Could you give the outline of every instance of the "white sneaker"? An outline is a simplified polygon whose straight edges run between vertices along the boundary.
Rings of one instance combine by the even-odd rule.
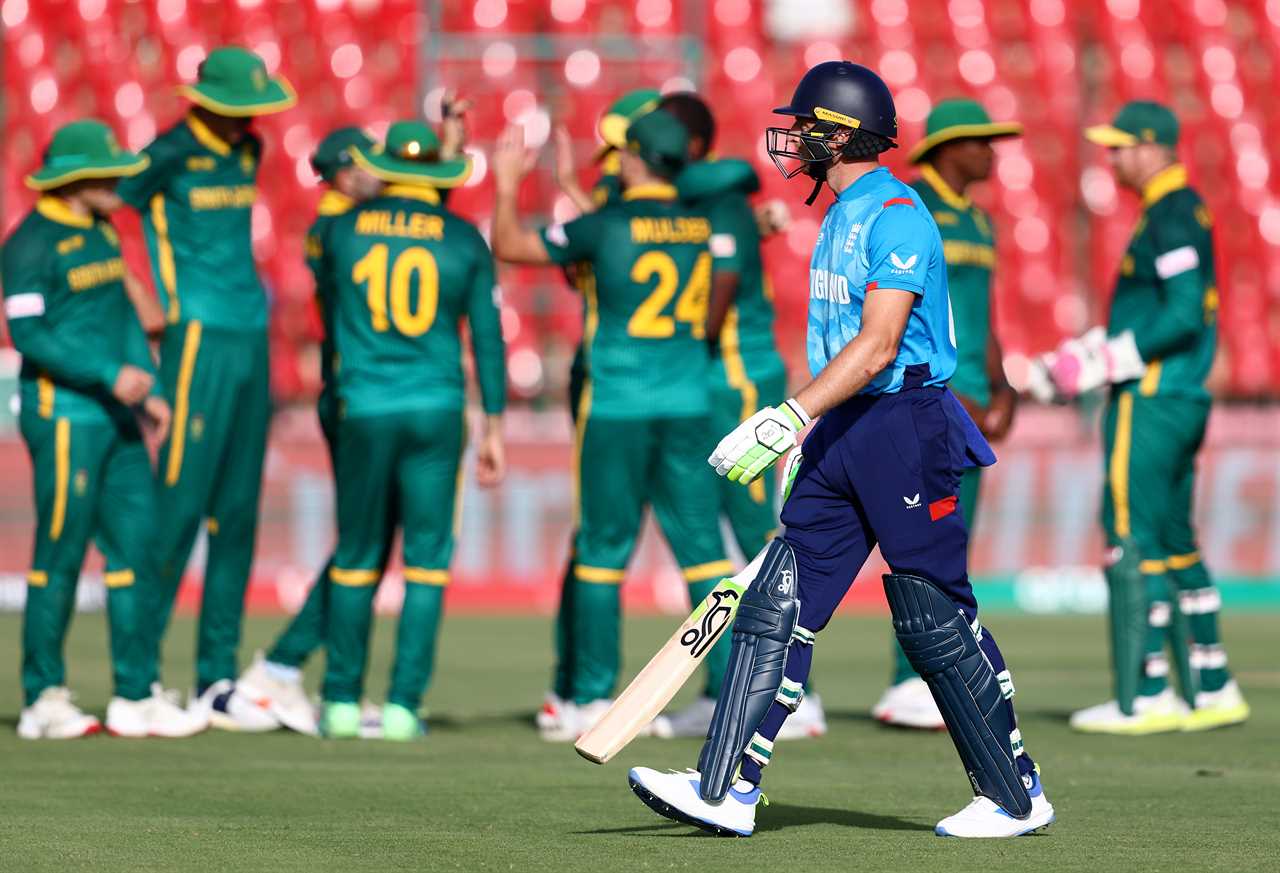
[[[654,719],[650,727],[650,733],[654,736],[665,739],[689,737],[706,737],[717,702],[710,697],[702,696],[685,708],[670,715],[661,714]]]
[[[239,691],[232,679],[224,679],[211,684],[190,707],[199,717],[205,718],[212,727],[230,731],[249,732],[264,732],[278,729],[282,723],[270,712],[269,701],[252,699]]]
[[[819,695],[806,693],[796,711],[790,714],[784,722],[775,740],[793,740],[822,737],[827,731],[824,709]]]
[[[22,710],[17,728],[18,737],[25,739],[69,739],[82,737],[98,733],[102,726],[97,718],[84,713],[72,702],[73,696],[69,689],[59,686],[44,689],[34,703]]]
[[[188,737],[201,732],[207,728],[209,722],[198,712],[185,709],[179,705],[177,692],[167,691],[158,683],[153,683],[151,696],[142,700],[134,701],[118,697],[112,699],[107,709],[106,729],[112,736],[135,738],[149,737],[172,738]]]
[[[945,723],[927,684],[922,678],[914,677],[888,687],[871,710],[872,716],[883,724],[926,730],[945,730]]]
[[[706,830],[721,836],[749,836],[754,832],[756,807],[762,796],[759,788],[744,780],[738,780],[730,789],[721,803],[712,805],[703,800],[699,794],[700,774],[696,770],[660,772],[649,768],[638,767],[630,770],[628,780],[633,792],[650,808],[666,818]]]
[[[1250,708],[1243,696],[1234,678],[1218,691],[1197,693],[1195,709],[1190,713],[1182,728],[1185,731],[1201,731],[1243,723],[1249,718]]]
[[[935,828],[936,835],[969,838],[999,838],[1026,835],[1045,827],[1055,821],[1055,813],[1044,792],[1037,772],[1029,777],[1023,777],[1024,781],[1030,780],[1029,792],[1032,802],[1032,808],[1028,818],[1020,820],[1013,818],[998,805],[986,797],[975,797],[971,803],[959,812],[940,821]]]
[[[560,698],[552,692],[548,692],[540,709],[534,719],[542,740],[549,742],[575,742],[581,732],[578,727],[579,722],[577,705],[570,700]]]
[[[318,736],[319,732],[315,709],[302,684],[300,669],[268,664],[266,660],[261,651],[255,653],[253,662],[236,681],[236,689],[253,701],[265,701],[268,712],[288,729],[311,736]]]
[[[1182,730],[1188,721],[1190,710],[1170,687],[1156,695],[1139,696],[1134,699],[1134,711],[1132,715],[1125,715],[1114,700],[1074,712],[1069,719],[1069,724],[1072,729],[1082,732],[1138,736]]]

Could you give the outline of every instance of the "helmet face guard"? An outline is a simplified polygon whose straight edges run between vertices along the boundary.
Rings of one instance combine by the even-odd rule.
[[[825,176],[825,170],[841,150],[832,151],[832,138],[841,128],[834,123],[817,120],[810,129],[802,131],[791,128],[771,127],[766,129],[766,148],[775,165],[786,179],[790,179],[802,173],[818,178]],[[788,160],[796,163],[788,165]]]

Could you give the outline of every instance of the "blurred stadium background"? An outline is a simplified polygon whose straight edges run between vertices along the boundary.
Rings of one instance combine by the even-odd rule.
[[[186,109],[174,90],[218,43],[245,44],[293,82],[301,98],[296,109],[258,121],[267,146],[254,220],[254,248],[272,301],[272,382],[277,403],[251,603],[261,609],[296,607],[333,541],[329,474],[310,402],[318,388],[318,330],[301,243],[319,193],[307,156],[329,128],[358,122],[380,135],[392,119],[419,114],[438,121],[441,93],[451,87],[476,100],[468,132],[477,171],[449,205],[486,229],[493,197],[484,154],[505,123],[520,123],[536,145],[562,120],[575,139],[586,180],[598,116],[620,91],[639,86],[697,90],[708,96],[721,122],[718,151],[754,161],[766,196],[786,199],[796,220],[765,248],[778,306],[778,337],[795,379],[802,370],[808,256],[822,212],[800,205],[806,190],[786,184],[763,151],[764,128],[803,70],[823,60],[846,57],[877,69],[895,91],[905,146],[917,139],[933,101],[958,94],[979,98],[997,118],[1024,121],[1027,136],[998,145],[998,173],[975,197],[993,213],[998,240],[996,320],[1016,384],[1028,358],[1104,317],[1110,285],[1137,213],[1137,201],[1116,191],[1102,150],[1083,142],[1081,126],[1107,119],[1124,100],[1147,96],[1171,103],[1183,123],[1182,156],[1215,215],[1222,333],[1211,385],[1217,398],[1198,494],[1204,553],[1223,585],[1226,608],[1280,608],[1280,264],[1279,108],[1273,86],[1280,68],[1280,0],[510,0],[3,0],[4,136],[0,224],[7,235],[33,200],[22,183],[57,125],[91,114],[110,122],[131,148],[142,147]],[[468,487],[451,608],[549,610],[565,554],[570,513],[569,430],[564,401],[568,362],[580,331],[580,305],[553,270],[506,270],[504,322],[510,357],[512,476],[496,493]],[[1095,410],[1025,408],[986,488],[973,565],[985,605],[1041,611],[1096,611],[1104,604],[1096,510],[1102,474]],[[0,406],[0,609],[20,608],[30,541],[30,468],[7,403]],[[663,548],[651,534],[636,559],[627,597],[638,607],[680,609],[686,594]],[[544,164],[524,196],[561,220],[571,214]],[[134,271],[149,278],[136,215],[116,215]],[[18,357],[5,342],[0,350],[0,397],[16,385]],[[82,605],[100,604],[99,561],[87,566]],[[874,605],[879,586],[860,585],[849,595],[854,605]],[[394,577],[380,595],[389,610],[400,600]],[[909,177],[902,148],[888,157],[890,166]]]

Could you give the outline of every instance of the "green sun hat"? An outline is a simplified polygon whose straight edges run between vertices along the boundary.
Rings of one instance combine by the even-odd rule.
[[[1154,143],[1175,148],[1179,137],[1179,123],[1173,112],[1164,105],[1151,101],[1132,101],[1123,106],[1110,124],[1097,125],[1085,129],[1084,136],[1091,142],[1108,147],[1125,147],[1145,143]]]
[[[674,178],[688,161],[688,131],[675,117],[663,110],[653,110],[634,120],[628,127],[626,135],[626,150],[638,155],[652,171],[668,179]]]
[[[469,158],[439,160],[440,140],[430,126],[416,119],[393,123],[388,130],[385,142],[367,147],[357,145],[350,147],[350,154],[356,164],[378,178],[388,182],[446,188],[453,188],[464,184],[471,173],[472,165]]]
[[[282,76],[270,76],[261,57],[241,47],[228,46],[214,49],[200,64],[196,83],[178,86],[179,94],[210,111],[227,117],[243,117],[270,114],[290,108],[297,102],[297,96],[289,82]]]
[[[656,108],[661,99],[661,93],[654,89],[638,89],[626,93],[612,104],[598,122],[598,134],[604,142],[594,157],[597,162],[615,149],[623,148],[627,141],[627,129],[634,120]]]
[[[321,140],[310,160],[312,168],[326,182],[331,182],[340,170],[353,164],[351,149],[357,147],[368,150],[375,145],[375,140],[361,128],[352,126],[340,128],[331,132]]]
[[[984,107],[976,101],[969,99],[948,99],[940,102],[931,110],[926,120],[925,137],[914,146],[908,155],[909,163],[918,163],[936,146],[952,140],[966,138],[994,139],[1021,135],[1024,127],[1018,122],[994,122]]]
[[[136,175],[146,169],[150,162],[147,156],[123,150],[110,127],[95,118],[68,123],[56,131],[44,154],[42,166],[23,180],[27,186],[40,192],[85,179],[121,178]]]

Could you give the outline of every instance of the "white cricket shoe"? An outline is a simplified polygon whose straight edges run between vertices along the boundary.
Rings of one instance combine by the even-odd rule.
[[[795,711],[786,718],[775,740],[794,740],[820,737],[826,735],[827,729],[824,709],[819,695],[806,693]]]
[[[644,767],[630,769],[628,780],[633,792],[650,808],[666,818],[706,830],[721,836],[749,836],[754,832],[756,807],[762,796],[759,788],[744,780],[737,780],[720,804],[709,804],[700,797],[700,773],[695,770],[661,772]]]
[[[360,704],[360,714],[359,737],[363,739],[384,739],[383,718],[383,707],[367,699],[363,699]]]
[[[887,725],[927,730],[940,730],[945,728],[945,723],[927,684],[922,678],[915,677],[889,686],[871,710],[872,717]]]
[[[208,721],[210,726],[224,730],[243,732],[264,732],[278,729],[282,724],[269,710],[269,701],[263,699],[255,700],[242,693],[231,679],[222,679],[209,686],[190,706],[191,710]]]
[[[1032,803],[1032,808],[1028,818],[1020,820],[1012,817],[998,805],[987,797],[975,797],[972,802],[959,812],[940,821],[935,828],[935,833],[940,836],[971,838],[1000,838],[1026,835],[1045,827],[1055,821],[1055,812],[1044,793],[1038,773],[1023,777],[1024,783],[1030,781],[1028,788]]]
[[[300,669],[270,664],[264,657],[262,651],[257,651],[253,661],[236,682],[237,691],[252,700],[266,703],[266,708],[285,728],[311,736],[319,736],[319,730],[315,707],[303,688]]]
[[[72,701],[74,697],[68,688],[59,686],[46,688],[31,705],[22,709],[17,728],[18,737],[25,739],[69,739],[83,737],[100,732],[102,726],[98,719],[81,711]]]
[[[713,698],[702,696],[688,706],[670,715],[661,714],[654,719],[650,727],[650,734],[663,739],[706,736],[715,710],[716,702]]]
[[[1243,723],[1249,718],[1250,708],[1243,696],[1234,678],[1218,691],[1197,693],[1195,709],[1190,713],[1182,728],[1185,731],[1201,731]]]
[[[542,740],[549,742],[574,742],[580,734],[578,727],[578,706],[570,700],[560,698],[552,692],[548,692],[540,709],[535,718],[535,722]]]
[[[134,738],[152,737],[165,738],[176,738],[187,737],[200,733],[208,727],[208,721],[201,713],[185,709],[179,705],[177,692],[167,691],[158,683],[152,683],[150,697],[136,701],[115,697],[109,703],[106,719],[106,729],[111,736]]]
[[[1167,687],[1160,694],[1135,697],[1133,715],[1125,715],[1114,700],[1074,712],[1070,717],[1069,726],[1079,732],[1140,736],[1182,730],[1187,723],[1190,711],[1186,704],[1172,689]]]

